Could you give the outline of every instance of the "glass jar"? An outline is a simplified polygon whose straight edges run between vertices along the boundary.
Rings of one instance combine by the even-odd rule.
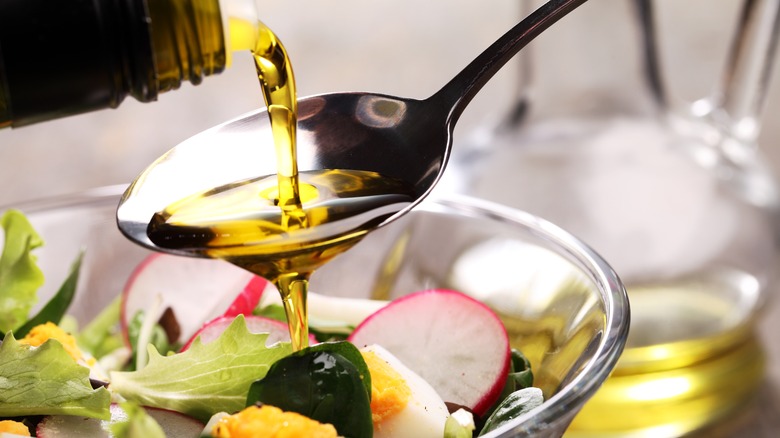
[[[252,49],[246,29],[258,20],[254,5],[250,0],[130,0],[106,2],[19,0],[0,1],[0,127],[19,126],[104,108],[115,108],[129,95],[142,102],[154,101],[160,93],[178,88],[183,81],[199,84],[204,77],[221,72],[228,65],[231,50]]]
[[[748,401],[764,377],[763,353],[753,333],[756,319],[766,301],[778,258],[778,196],[776,182],[756,144],[761,110],[775,49],[780,11],[779,1],[745,1],[721,83],[710,97],[678,107],[665,91],[665,72],[660,67],[652,0],[613,2],[588,2],[539,38],[523,53],[521,85],[515,109],[492,131],[467,144],[456,145],[445,184],[452,189],[516,207],[553,221],[588,243],[611,263],[626,285],[632,305],[631,329],[627,346],[614,373],[574,421],[568,433],[574,436],[680,436],[725,418]]]

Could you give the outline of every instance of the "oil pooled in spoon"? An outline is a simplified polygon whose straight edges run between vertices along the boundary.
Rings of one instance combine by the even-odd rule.
[[[308,329],[306,301],[309,279],[314,270],[353,245],[387,218],[408,206],[416,199],[411,184],[372,172],[346,169],[332,169],[298,173],[296,152],[297,104],[293,71],[286,51],[274,33],[262,23],[257,23],[253,54],[257,72],[271,123],[277,159],[277,174],[248,179],[194,194],[170,205],[154,215],[147,229],[150,240],[159,247],[180,250],[196,255],[225,260],[274,282],[280,292],[288,321],[293,347],[297,351],[308,346]]]

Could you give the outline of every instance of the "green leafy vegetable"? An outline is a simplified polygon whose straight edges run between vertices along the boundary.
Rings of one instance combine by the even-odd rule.
[[[475,426],[472,418],[468,419],[471,421],[461,421],[460,415],[455,415],[466,411],[462,409],[455,413],[454,413],[448,417],[445,423],[444,438],[472,438]]]
[[[142,329],[145,318],[145,312],[138,311],[128,325],[127,331],[130,344],[133,348],[132,357],[130,361],[130,367],[129,371],[133,371],[137,369],[136,365],[137,357],[140,352],[136,349]],[[148,344],[152,345],[160,353],[166,357],[170,352],[174,352],[178,349],[169,342],[166,332],[159,324],[155,323],[151,328],[151,332],[148,338]]]
[[[120,317],[121,303],[121,297],[117,296],[114,300],[95,317],[92,321],[79,331],[76,337],[77,343],[80,348],[89,352],[94,357],[99,359],[109,353],[121,347],[123,343],[118,325]]]
[[[35,316],[31,318],[23,325],[14,331],[16,336],[23,337],[35,326],[49,322],[59,324],[69,307],[75,294],[82,260],[83,260],[83,253],[81,253],[73,264],[70,273],[58,291],[42,309]]]
[[[114,423],[109,426],[111,433],[117,438],[165,438],[165,433],[159,424],[140,406],[136,403],[132,402],[124,402],[119,404],[127,415],[127,419]]]
[[[521,389],[532,387],[534,378],[529,360],[519,350],[513,349],[511,351],[511,370],[508,376],[509,382],[513,387],[511,392]]]
[[[0,224],[3,228],[5,237],[3,251],[0,257],[0,331],[5,332],[17,328],[27,320],[30,311],[37,301],[37,291],[44,282],[43,274],[36,264],[36,257],[30,252],[43,245],[43,241],[23,214],[16,210],[7,210],[0,220]]]
[[[349,361],[356,369],[370,400],[371,398],[371,378],[369,369],[358,348],[352,343],[344,341],[328,342],[322,343],[309,347],[306,351],[315,352],[322,351],[339,354]]]
[[[479,435],[479,437],[503,425],[541,405],[544,401],[541,389],[533,387],[529,387],[513,392],[510,396],[503,400],[494,412],[490,416],[485,423]]]
[[[181,412],[205,422],[218,411],[235,412],[244,407],[250,385],[256,380],[264,377],[273,363],[292,352],[290,343],[279,343],[266,347],[267,334],[253,334],[248,331],[243,316],[239,315],[217,340],[204,345],[197,339],[187,351],[169,356],[161,356],[153,346],[149,346],[149,362],[143,370],[132,372],[110,372],[111,387],[128,400],[134,400],[145,406],[158,407]]]
[[[373,433],[373,426],[370,407],[370,397],[362,381],[359,369],[367,368],[360,354],[355,347],[345,343],[335,343],[316,346],[302,350],[280,360],[273,365],[266,376],[252,385],[247,398],[247,406],[259,402],[275,406],[285,411],[297,412],[319,422],[332,424],[341,436],[352,438],[371,437]],[[355,357],[346,345],[352,346],[362,363],[357,366],[342,354]]]
[[[0,347],[0,417],[8,417],[34,415],[76,415],[109,420],[110,393],[104,388],[93,389],[89,380],[89,369],[76,363],[57,340],[48,340],[39,347],[32,347],[20,344],[10,332],[5,337]]]
[[[257,316],[262,316],[271,319],[286,323],[287,322],[285,310],[284,310],[283,306],[275,304],[270,304],[260,308],[256,308],[252,313]]]
[[[344,341],[348,338],[350,333],[354,330],[353,326],[346,327],[341,325],[334,327],[320,325],[316,327],[312,326],[309,327],[309,331],[320,343],[331,342]]]
[[[515,392],[522,389],[532,387],[534,378],[529,361],[520,350],[512,348],[510,358],[510,367],[506,382],[501,395],[493,406],[482,418],[482,420],[491,416],[502,403],[506,399]]]
[[[488,416],[498,407],[503,400],[516,391],[525,388],[533,386],[533,375],[530,363],[523,353],[513,348],[510,357],[510,367],[502,393],[494,405],[485,415]]]
[[[310,315],[309,320],[309,332],[314,335],[318,342],[333,342],[346,340],[355,327],[350,325],[346,325],[342,322],[320,320]],[[285,323],[287,322],[286,315],[283,306],[276,304],[270,304],[252,311],[254,315],[276,320]]]

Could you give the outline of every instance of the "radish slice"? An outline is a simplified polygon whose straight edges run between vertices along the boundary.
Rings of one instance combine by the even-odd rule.
[[[250,315],[257,306],[265,290],[270,284],[268,281],[261,277],[257,276],[253,276],[249,283],[245,286],[243,290],[234,300],[226,311],[221,316],[234,317],[241,314],[246,315]]]
[[[287,324],[281,322],[273,319],[252,315],[245,315],[246,325],[250,333],[269,333],[269,337],[266,340],[266,345],[270,345],[277,342],[290,342],[290,336]],[[200,337],[202,343],[206,344],[217,339],[233,321],[235,317],[229,317],[223,316],[215,319],[207,323],[196,333],[188,341],[181,350],[182,352],[187,350],[195,339],[195,338]],[[309,335],[309,341],[312,345],[317,343],[316,339],[313,335]]]
[[[459,292],[437,289],[410,294],[392,302],[369,317],[355,329],[348,339],[360,348],[376,343],[389,351],[408,367],[428,382],[441,396],[443,400],[467,407],[478,415],[483,415],[498,399],[504,386],[510,363],[510,350],[508,337],[504,326],[495,313],[483,304]]]
[[[156,315],[150,315],[156,322],[168,306],[174,311],[181,330],[181,339],[188,339],[207,321],[226,313],[235,316],[240,313],[249,314],[257,304],[268,282],[249,272],[223,261],[183,257],[159,253],[154,253],[141,262],[131,275],[122,292],[120,323],[128,347],[127,326],[137,312],[142,310],[147,311],[158,295],[163,299]]]
[[[37,426],[36,435],[41,438],[72,438],[95,437],[110,437],[114,436],[109,432],[109,425],[127,419],[127,413],[117,404],[110,404],[111,419],[107,421],[84,417],[60,415],[47,416]],[[193,418],[177,412],[151,407],[143,407],[146,411],[161,427],[167,437],[199,437],[204,428],[204,424]]]

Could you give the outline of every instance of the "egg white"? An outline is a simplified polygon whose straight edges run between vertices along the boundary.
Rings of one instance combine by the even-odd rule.
[[[444,402],[430,384],[408,368],[398,359],[385,349],[377,345],[371,345],[364,348],[363,351],[371,351],[390,365],[395,371],[399,373],[409,387],[411,394],[408,404],[404,409],[386,418],[380,423],[374,424],[374,438],[419,437],[443,437],[446,420],[450,414]]]

